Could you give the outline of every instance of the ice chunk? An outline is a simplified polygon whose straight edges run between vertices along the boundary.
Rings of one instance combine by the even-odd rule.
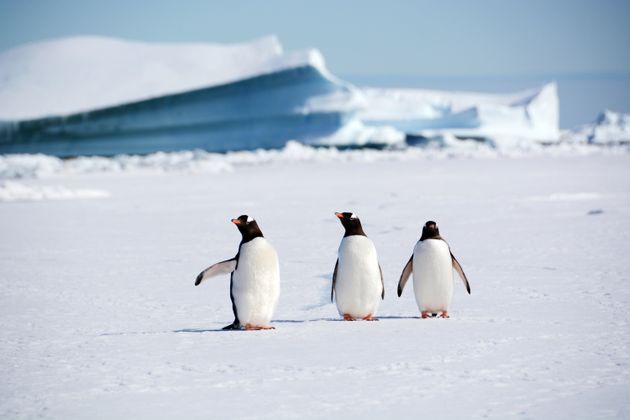
[[[592,123],[586,124],[573,130],[565,131],[562,136],[563,140],[568,141],[603,145],[618,144],[626,144],[630,143],[630,114],[624,114],[615,112],[608,110],[603,110]]]
[[[357,115],[368,125],[387,125],[415,136],[433,137],[447,133],[460,138],[476,138],[491,139],[499,145],[504,138],[532,140],[543,142],[556,142],[559,138],[559,106],[556,83],[549,83],[538,89],[512,94],[490,94],[463,92],[453,92],[413,89],[363,89],[368,106]]]

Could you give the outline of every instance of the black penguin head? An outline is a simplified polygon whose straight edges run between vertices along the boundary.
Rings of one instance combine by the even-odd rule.
[[[440,236],[439,230],[437,226],[437,223],[433,221],[427,221],[424,226],[422,231],[422,235],[420,239],[421,241],[427,239],[435,238],[439,238]]]
[[[345,230],[345,236],[358,235],[366,236],[362,228],[361,223],[359,219],[354,213],[348,212],[336,212],[335,214],[340,220]]]
[[[230,221],[235,224],[242,235],[242,243],[247,242],[257,237],[264,237],[256,221],[251,217],[247,215],[242,215],[237,218]]]

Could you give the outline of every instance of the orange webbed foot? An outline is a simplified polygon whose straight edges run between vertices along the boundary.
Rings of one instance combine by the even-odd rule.
[[[244,328],[249,331],[258,330],[266,330],[275,329],[275,327],[271,326],[261,326],[250,324],[246,324]]]
[[[350,315],[348,314],[344,314],[343,317],[344,320],[347,321],[355,321],[356,319]]]

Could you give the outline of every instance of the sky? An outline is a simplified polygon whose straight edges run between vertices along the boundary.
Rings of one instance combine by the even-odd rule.
[[[535,87],[554,80],[559,86],[561,128],[570,128],[593,120],[604,108],[630,113],[630,0],[452,0],[436,1],[412,0],[362,1],[324,0],[311,1],[289,0],[172,1],[160,0],[27,0],[0,0],[0,53],[22,44],[46,39],[80,35],[98,35],[150,42],[243,42],[267,35],[277,35],[287,50],[318,48],[324,55],[328,68],[336,75],[359,86],[403,87],[494,92],[508,92]]]
[[[276,0],[254,1],[151,1],[117,0],[100,1],[68,0],[46,1],[42,0],[16,1],[0,0],[0,52],[24,43],[50,38],[89,34],[148,41],[193,42],[237,42],[275,33],[287,49],[316,47],[322,51],[331,70],[340,75],[457,76],[552,76],[560,74],[630,74],[630,1],[595,0],[591,1],[539,0],[522,1],[500,0],[474,1],[462,0],[430,1],[391,0],[387,1],[282,1]]]

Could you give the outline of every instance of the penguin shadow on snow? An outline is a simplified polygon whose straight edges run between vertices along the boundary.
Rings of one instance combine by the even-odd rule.
[[[172,334],[175,333],[196,333],[219,332],[229,332],[229,330],[224,330],[221,328],[183,328],[175,330],[151,331],[138,331],[116,332],[107,332],[99,334],[98,336],[103,337],[123,336],[146,335]]]
[[[319,317],[321,318],[304,319],[300,320],[292,320],[288,319],[282,320],[272,320],[272,323],[300,323],[321,322],[323,321],[328,322],[334,322],[343,321],[343,319],[341,318],[323,317]]]
[[[183,329],[174,330],[171,332],[176,333],[200,333],[219,332],[229,332],[240,331],[238,330],[225,330],[221,328],[185,328]]]
[[[330,304],[330,299],[329,295],[330,291],[330,285],[332,281],[333,272],[328,272],[317,275],[316,278],[324,281],[321,286],[322,292],[320,296],[318,301],[312,304],[305,305],[301,308],[306,311],[320,308]],[[319,320],[324,320],[323,318]]]
[[[377,316],[378,319],[383,320],[392,320],[411,319],[421,319],[420,316],[396,316],[388,315],[385,315],[381,316]]]
[[[118,336],[141,335],[172,334],[201,333],[214,333],[218,332],[222,333],[239,332],[247,332],[243,329],[224,330],[221,326],[216,328],[183,328],[174,330],[154,331],[141,331],[119,332],[107,332],[99,334],[99,336],[104,337]],[[302,319],[279,319],[270,321],[273,324],[299,324],[315,322],[347,322],[343,318],[327,317],[318,317],[320,318]],[[421,316],[404,316],[385,315],[376,317],[379,320],[392,320],[421,319]],[[437,314],[433,314],[432,318],[437,318]]]

